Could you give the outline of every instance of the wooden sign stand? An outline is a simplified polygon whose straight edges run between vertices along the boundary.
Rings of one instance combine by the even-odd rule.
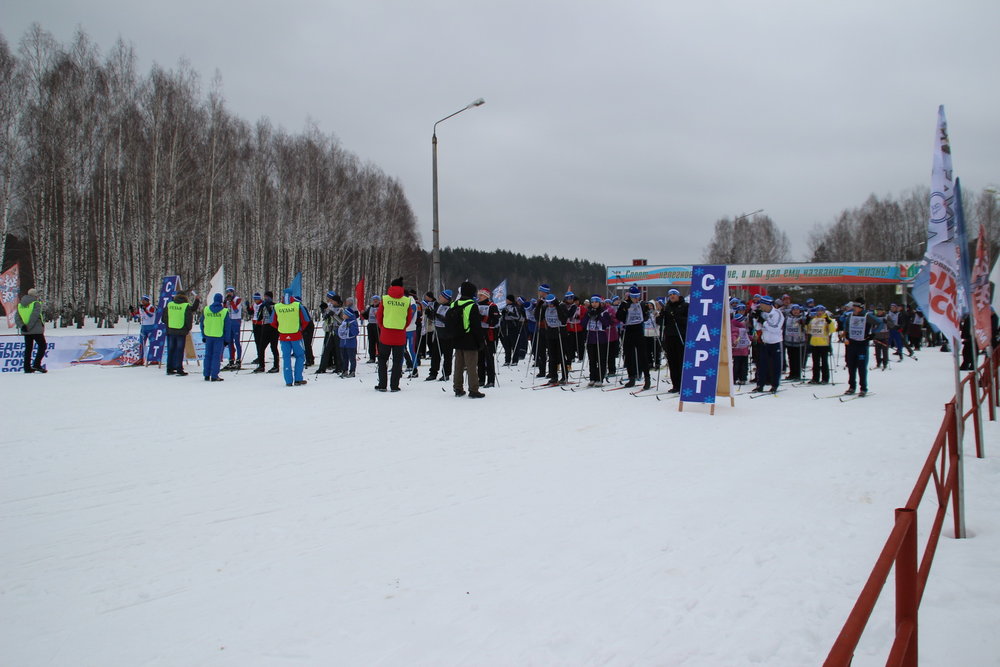
[[[716,405],[720,397],[728,397],[732,408],[736,405],[732,393],[731,337],[729,310],[729,304],[725,304],[723,315],[722,337],[720,341],[719,358],[717,373],[716,401],[710,404],[710,415],[714,416]],[[678,405],[678,411],[682,413],[685,403],[681,400]]]

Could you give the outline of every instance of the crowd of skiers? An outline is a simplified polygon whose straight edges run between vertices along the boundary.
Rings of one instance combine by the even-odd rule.
[[[316,374],[334,373],[346,378],[355,377],[362,331],[368,343],[359,353],[378,366],[377,391],[399,391],[401,376],[417,377],[423,361],[429,363],[424,381],[452,381],[455,395],[479,398],[496,385],[497,365],[517,366],[526,360],[539,387],[566,384],[576,363],[592,388],[605,385],[613,376],[625,387],[651,388],[651,372],[665,365],[668,393],[680,392],[689,303],[677,289],[670,289],[665,297],[646,299],[636,284],[621,295],[581,297],[569,291],[558,297],[547,284],[540,284],[534,297],[507,295],[503,303],[494,303],[491,292],[465,281],[456,296],[450,289],[419,295],[396,278],[384,294],[374,294],[363,308],[330,290],[315,316],[288,290],[277,303],[271,291],[256,293],[246,303],[231,285],[203,308],[197,296],[178,291],[161,313],[146,295],[138,307],[141,366],[158,320],[166,324],[166,374],[184,376],[185,342],[196,325],[205,346],[202,373],[206,381],[223,381],[219,371],[243,369],[242,319],[249,316],[256,357],[251,364],[254,373],[282,373],[287,386],[305,385],[304,370],[317,364],[313,352],[316,327],[321,327],[323,340]],[[861,297],[832,310],[807,298],[804,305],[793,303],[787,293],[778,299],[756,294],[746,301],[730,299],[731,364],[735,385],[754,384],[753,391],[777,391],[781,381],[829,384],[834,354],[842,341],[849,380],[847,394],[868,393],[869,347],[874,346],[874,368],[887,368],[892,353],[899,359],[920,349],[930,330],[920,310],[911,306],[867,307]],[[18,315],[35,336],[40,325],[35,297],[27,294]],[[25,372],[43,370],[39,359],[31,360],[26,345]],[[268,349],[274,362],[269,370],[264,363]]]
[[[253,373],[278,373],[279,345],[285,358],[285,381],[290,386],[306,384],[302,369],[314,366],[313,339],[317,325],[322,328],[323,343],[316,374],[332,372],[345,377],[355,377],[360,333],[365,332],[368,344],[359,352],[379,368],[378,391],[398,391],[401,376],[417,377],[422,362],[429,362],[424,381],[452,381],[455,394],[466,395],[461,373],[468,374],[469,395],[477,399],[496,384],[497,365],[516,366],[527,359],[543,385],[566,384],[575,364],[583,364],[588,386],[601,386],[620,373],[623,386],[651,388],[651,372],[665,363],[670,394],[680,391],[689,304],[677,288],[664,297],[646,300],[635,284],[623,295],[581,297],[569,291],[558,297],[547,284],[540,284],[534,297],[507,296],[503,303],[493,303],[491,292],[464,282],[457,296],[450,290],[419,295],[397,278],[385,293],[372,295],[362,309],[330,290],[315,319],[296,297],[288,295],[277,305],[271,292],[255,294],[247,305],[231,286],[201,312],[201,333],[206,343],[205,379],[220,382],[219,371],[241,369],[243,355],[239,333],[244,307],[249,310],[256,353]],[[835,343],[843,342],[849,379],[847,392],[866,394],[870,345],[874,345],[874,368],[886,368],[891,353],[900,358],[921,346],[928,330],[920,309],[893,304],[868,310],[860,297],[832,311],[808,298],[804,305],[792,303],[789,296],[754,295],[748,301],[730,300],[733,379],[738,386],[753,381],[755,391],[776,391],[781,381],[829,384]],[[179,292],[163,316],[168,332],[167,374],[185,374],[180,362],[184,334],[192,325],[180,316],[187,296]],[[144,296],[139,312],[143,343],[152,331],[156,310]],[[449,325],[447,314],[456,308],[464,314],[461,326]],[[264,362],[268,348],[275,363],[268,371]],[[230,362],[220,369],[223,356]]]

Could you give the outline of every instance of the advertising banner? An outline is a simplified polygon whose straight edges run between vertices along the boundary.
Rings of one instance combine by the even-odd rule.
[[[47,347],[43,365],[49,370],[86,366],[105,366],[120,367],[131,366],[140,360],[138,334],[96,334],[79,336],[50,336],[46,339]],[[0,373],[23,372],[24,342],[20,335],[0,335]],[[200,364],[204,356],[204,345],[198,332],[187,338],[194,352],[190,358]]]
[[[139,361],[139,339],[137,334],[101,334],[78,336],[51,336],[46,339],[47,349],[43,364],[48,370],[84,365],[113,366],[127,366]],[[0,372],[23,372],[24,341],[22,337],[14,335],[0,336]]]
[[[766,286],[881,284],[892,284],[907,283],[915,279],[920,267],[919,262],[861,262],[857,263],[806,263],[739,265],[729,265],[725,273],[729,287]],[[641,287],[679,287],[691,285],[691,265],[636,266],[624,266],[608,266],[606,272],[606,285],[611,288],[623,288],[635,282]]]

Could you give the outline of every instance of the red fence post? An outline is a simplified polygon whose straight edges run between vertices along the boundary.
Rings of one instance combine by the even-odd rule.
[[[962,493],[963,476],[961,468],[958,437],[957,423],[962,417],[958,413],[954,399],[946,405],[946,420],[950,420],[947,430],[947,443],[949,466],[954,466],[958,468],[958,476],[952,492],[954,527],[956,538],[965,538]]]
[[[917,579],[918,575],[918,551],[916,523],[917,516],[915,509],[899,508],[895,510],[896,521],[907,523],[895,562],[896,614],[896,640],[893,645],[887,664],[893,664],[902,667],[918,667],[918,608],[919,604]]]

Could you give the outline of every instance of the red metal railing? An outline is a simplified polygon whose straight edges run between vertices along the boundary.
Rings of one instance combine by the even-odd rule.
[[[952,503],[955,535],[961,535],[962,518],[958,483],[959,463],[958,418],[965,422],[971,415],[975,432],[977,457],[983,458],[982,438],[979,405],[988,404],[990,421],[996,421],[998,370],[997,356],[1000,348],[995,348],[981,366],[961,380],[960,386],[969,384],[970,409],[959,416],[955,398],[945,405],[945,416],[913,490],[904,507],[896,509],[894,526],[868,579],[824,663],[826,667],[850,666],[856,648],[887,580],[891,569],[895,568],[896,614],[896,634],[886,664],[892,666],[913,667],[917,665],[917,641],[918,635],[917,612],[926,584],[947,511],[950,498]],[[933,481],[937,504],[928,538],[918,564],[917,516],[919,506],[931,481]]]

